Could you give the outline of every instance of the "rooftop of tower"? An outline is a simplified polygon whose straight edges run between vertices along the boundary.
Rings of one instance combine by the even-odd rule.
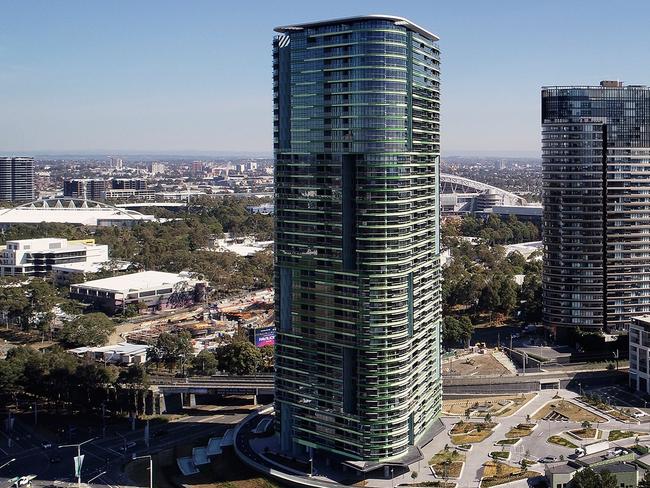
[[[397,25],[404,26],[434,41],[440,40],[436,35],[432,33],[403,17],[388,15],[373,14],[369,15],[357,16],[333,19],[282,26],[277,27],[273,30],[280,33],[288,33],[300,30],[334,24],[346,23],[367,20],[385,20],[393,22]]]
[[[623,81],[617,80],[603,80],[597,85],[573,85],[551,86],[542,86],[542,90],[559,89],[599,89],[597,88],[606,89],[616,88],[627,89],[640,89],[647,90],[650,88],[646,85],[636,84],[625,85]]]

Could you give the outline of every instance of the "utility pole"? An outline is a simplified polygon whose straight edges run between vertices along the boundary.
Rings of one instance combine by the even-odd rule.
[[[95,438],[91,438],[83,442],[76,444],[61,445],[59,448],[73,447],[77,447],[77,455],[75,465],[76,472],[75,474],[77,478],[77,486],[80,488],[81,486],[82,457],[81,456],[81,446],[95,440]]]

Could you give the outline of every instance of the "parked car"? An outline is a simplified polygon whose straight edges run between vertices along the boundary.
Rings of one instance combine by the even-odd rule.
[[[541,463],[551,463],[559,461],[559,458],[558,458],[554,456],[546,456],[538,460]]]

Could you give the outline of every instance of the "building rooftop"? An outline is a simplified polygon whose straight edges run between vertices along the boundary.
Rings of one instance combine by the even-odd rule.
[[[70,353],[77,354],[83,354],[87,352],[100,353],[127,354],[139,354],[147,351],[149,346],[145,344],[134,344],[125,342],[117,344],[99,347],[80,347],[68,350]]]
[[[312,28],[335,24],[355,22],[367,20],[385,20],[394,22],[397,25],[401,25],[418,33],[434,41],[440,40],[436,35],[421,27],[405,18],[397,16],[376,14],[355,16],[303,23],[276,27],[274,30],[279,33],[288,33],[303,30],[307,28]]]
[[[552,464],[547,465],[545,471],[552,474],[566,474],[573,473],[577,468],[565,462],[566,463]]]
[[[617,80],[603,80],[597,85],[579,85],[557,86],[543,86],[541,90],[564,89],[610,89],[614,88],[635,90],[641,89],[648,90],[649,86],[637,84],[624,85],[624,82]]]
[[[142,290],[147,290],[173,286],[179,283],[186,282],[192,283],[198,281],[185,273],[178,274],[155,271],[145,271],[143,272],[133,273],[112,277],[89,281],[72,286],[75,287],[115,292],[128,292]]]
[[[40,200],[12,208],[0,210],[0,225],[39,223],[43,222],[52,223],[65,223],[96,226],[103,221],[150,221],[155,220],[155,216],[142,214],[138,212],[88,200],[72,199],[52,199],[48,200]]]
[[[627,451],[617,455],[612,452],[608,451],[603,451],[578,458],[576,461],[580,464],[584,466],[590,467],[595,464],[600,463],[603,461],[608,461],[607,467],[616,463],[616,459],[628,455]]]
[[[16,250],[29,251],[67,250],[79,249],[83,249],[89,246],[96,246],[94,239],[74,240],[68,240],[65,238],[37,238],[31,239],[11,240],[7,241],[5,246],[0,246],[0,249],[9,248]]]
[[[650,329],[650,315],[642,315],[640,316],[636,316],[632,318],[632,324],[635,325],[640,326],[646,329]]]
[[[637,467],[630,463],[620,462],[609,464],[593,467],[594,471],[598,472],[607,471],[613,473],[632,472],[637,471]]]

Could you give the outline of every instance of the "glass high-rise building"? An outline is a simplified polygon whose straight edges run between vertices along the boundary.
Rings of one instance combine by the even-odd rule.
[[[626,329],[632,316],[650,312],[650,89],[644,86],[627,85],[614,81],[606,81],[597,86],[577,86],[547,87],[542,89],[542,123],[544,228],[543,305],[544,323],[561,335],[563,328],[571,327],[594,331],[602,330],[613,331]]]
[[[279,27],[274,42],[274,116],[276,248],[276,424],[283,450],[297,453],[314,450],[364,465],[394,457],[413,458],[419,454],[418,446],[428,440],[441,408],[439,345],[441,311],[439,248],[439,51],[436,36],[403,18],[379,15],[348,18]]]
[[[34,199],[34,160],[30,157],[0,157],[0,201],[30,201]]]

